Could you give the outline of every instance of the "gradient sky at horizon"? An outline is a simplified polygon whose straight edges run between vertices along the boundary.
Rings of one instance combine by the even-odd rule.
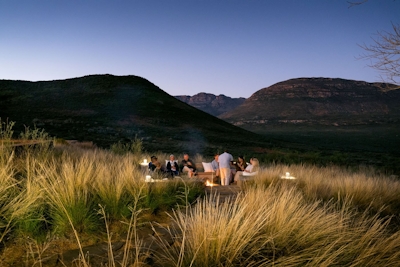
[[[146,78],[171,95],[193,95],[200,92],[223,94],[233,97],[248,97],[258,90],[284,80],[301,77],[327,77],[360,80],[371,82],[380,81],[378,72],[366,66],[369,62],[355,58],[364,52],[357,44],[371,44],[373,35],[380,31],[391,31],[391,23],[399,23],[400,1],[390,0],[370,0],[363,4],[350,8],[347,0],[141,0],[123,1],[85,0],[0,0],[0,79],[40,81],[71,78],[94,74],[135,75]]]

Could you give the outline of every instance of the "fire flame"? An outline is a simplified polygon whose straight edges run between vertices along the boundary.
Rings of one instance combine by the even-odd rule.
[[[211,183],[207,180],[205,184],[207,186],[213,186],[213,183]]]

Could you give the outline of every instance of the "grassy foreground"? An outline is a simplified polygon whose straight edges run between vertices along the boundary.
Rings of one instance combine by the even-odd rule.
[[[125,240],[129,243],[137,237],[137,232],[156,216],[162,216],[163,212],[193,202],[204,193],[204,185],[200,182],[177,179],[166,182],[149,184],[145,183],[144,174],[139,164],[143,155],[128,153],[121,155],[105,150],[86,150],[65,146],[61,148],[54,148],[47,143],[16,148],[0,146],[0,266],[42,266],[43,255],[48,255],[50,248],[55,246],[60,248],[52,253],[62,253],[61,249],[82,248],[83,245],[90,245],[105,241]],[[83,252],[79,261],[81,266],[90,266]],[[132,255],[127,253],[126,260]]]
[[[220,203],[218,197],[214,195],[209,196],[187,211],[175,211],[171,216],[178,228],[170,230],[171,235],[177,237],[179,246],[170,247],[160,239],[159,240],[164,249],[159,254],[159,260],[171,266],[400,266],[400,233],[398,227],[400,195],[400,181],[377,175],[371,170],[367,169],[351,172],[335,167],[320,168],[300,165],[295,166],[273,165],[264,169],[263,173],[247,184],[244,192],[231,203]],[[279,177],[287,171],[291,171],[299,179],[295,180],[283,180]]]
[[[399,227],[400,201],[400,182],[394,178],[383,176],[368,168],[352,171],[333,166],[323,168],[304,165],[276,165],[264,166],[263,172],[245,185],[243,192],[232,202],[220,202],[218,196],[213,194],[206,196],[195,204],[195,200],[204,192],[202,184],[195,181],[180,180],[163,183],[146,184],[138,163],[147,155],[136,153],[127,153],[120,155],[104,150],[85,150],[67,147],[53,148],[47,145],[36,145],[22,150],[0,147],[0,266],[48,266],[46,260],[53,254],[59,254],[68,249],[77,249],[81,251],[80,256],[73,262],[60,262],[60,266],[99,266],[81,249],[85,245],[107,242],[108,250],[106,261],[102,266],[400,266],[400,234]],[[156,228],[164,225],[167,235],[153,235],[151,245],[139,234],[146,226]],[[118,258],[112,248],[115,241],[123,241],[123,255]],[[286,171],[298,178],[294,180],[279,179]],[[158,225],[154,221],[157,217],[162,218]],[[169,212],[169,217],[165,218],[164,211]]]

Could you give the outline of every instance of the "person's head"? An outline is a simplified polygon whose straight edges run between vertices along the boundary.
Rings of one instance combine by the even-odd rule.
[[[187,161],[189,158],[189,156],[186,152],[183,156],[185,161]]]
[[[243,163],[245,161],[243,156],[238,156],[238,162]]]
[[[153,155],[152,157],[151,155],[151,162],[156,162],[157,161],[157,157]]]
[[[250,159],[250,163],[254,166],[259,166],[259,162],[257,158],[254,157]]]
[[[220,154],[215,154],[214,157],[215,160],[218,161],[219,155]]]
[[[175,159],[174,155],[172,153],[170,156],[170,161],[174,161]]]

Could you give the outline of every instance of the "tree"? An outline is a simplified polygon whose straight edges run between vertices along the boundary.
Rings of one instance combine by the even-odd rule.
[[[382,31],[377,33],[377,37],[373,38],[373,44],[369,45],[360,45],[365,51],[365,53],[359,57],[362,59],[370,60],[371,62],[369,66],[376,69],[382,73],[382,77],[385,81],[392,82],[400,86],[400,25],[392,24],[392,28],[393,32]]]
[[[360,45],[360,47],[364,49],[366,53],[365,53],[359,57],[361,59],[370,60],[371,64],[369,66],[381,72],[381,76],[384,81],[391,82],[400,85],[400,25],[392,24],[392,28],[393,32],[381,31],[377,33],[377,37],[373,38],[373,45]],[[366,3],[369,0],[362,0],[358,1],[347,1],[349,5],[349,8]]]

